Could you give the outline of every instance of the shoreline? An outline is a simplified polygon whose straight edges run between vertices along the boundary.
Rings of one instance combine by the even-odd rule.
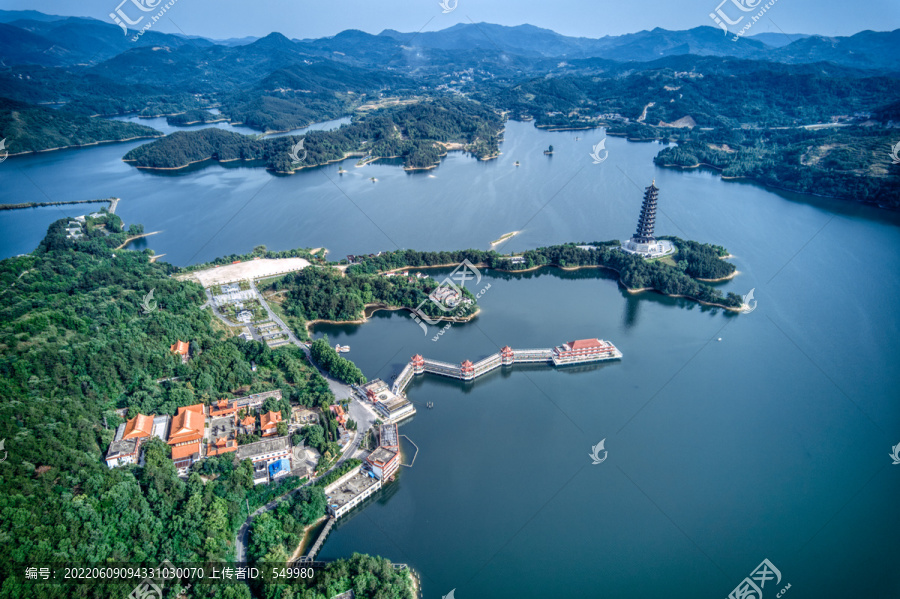
[[[603,265],[583,265],[567,267],[550,264],[540,265],[525,269],[508,270],[488,267],[484,262],[472,265],[478,268],[511,274],[531,272],[544,268],[551,267],[566,271],[596,268],[609,270],[620,276],[618,269]],[[666,297],[683,298],[692,300],[704,305],[719,307],[730,311],[741,312],[741,308],[734,308],[722,304],[709,302],[691,296],[667,294],[653,287],[637,289],[628,288],[621,280],[621,275],[616,282],[629,293],[639,293],[645,291],[654,291]],[[443,264],[445,265],[422,266],[408,266],[381,272],[378,274],[385,274],[405,270],[415,270],[455,267],[459,264]],[[732,274],[725,278],[712,281],[698,278],[693,280],[705,282],[712,282],[731,279],[741,272],[736,269]],[[480,311],[480,309],[469,318],[475,317]],[[721,258],[725,259],[731,255],[727,256]]]
[[[153,231],[155,232],[144,233],[134,236],[128,238],[119,246],[113,249],[117,250],[126,248],[130,243],[138,239],[154,235],[163,232],[161,231]]]
[[[705,282],[712,282],[712,283],[725,281],[730,280],[736,277],[741,272],[736,269],[731,274],[724,277],[713,279],[697,278],[694,280]]]
[[[318,319],[306,321],[304,325],[308,335],[313,334],[311,328],[319,324],[326,324],[341,325],[352,324],[357,325],[367,323],[370,317],[379,311],[406,311],[413,313],[414,309],[401,306],[392,306],[385,304],[365,304],[363,312],[363,317],[360,319],[338,321],[326,319]],[[465,317],[449,317],[445,316],[437,317],[428,317],[432,320],[444,322],[459,323],[469,322],[479,315],[481,311],[480,307],[472,314]]]
[[[123,139],[103,140],[82,144],[76,144],[51,148],[31,150],[15,153],[9,153],[9,157],[21,156],[29,154],[33,154],[68,149],[73,149],[84,148],[99,145],[105,143],[117,143],[143,139],[160,139],[166,136],[164,135],[148,135],[144,136],[137,136]]]

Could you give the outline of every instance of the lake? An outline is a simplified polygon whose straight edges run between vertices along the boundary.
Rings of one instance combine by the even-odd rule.
[[[424,375],[407,389],[419,412],[399,430],[420,448],[414,464],[369,504],[340,521],[319,556],[328,559],[363,551],[410,564],[421,574],[425,597],[440,597],[455,589],[458,599],[510,597],[725,597],[766,558],[780,570],[782,580],[764,587],[766,599],[790,584],[785,597],[897,597],[900,593],[896,531],[900,529],[900,470],[887,455],[900,440],[900,371],[896,351],[900,216],[846,202],[774,192],[749,183],[721,180],[714,172],[661,170],[651,163],[660,145],[608,138],[609,159],[594,165],[588,153],[603,131],[544,132],[527,123],[508,122],[500,158],[485,163],[455,151],[431,171],[408,172],[387,163],[355,168],[355,160],[331,165],[283,177],[243,166],[215,164],[162,175],[135,169],[120,160],[139,141],[9,159],[0,166],[5,178],[2,203],[121,196],[118,212],[125,222],[164,232],[141,242],[175,264],[192,264],[264,244],[273,250],[325,246],[333,258],[399,248],[432,249],[484,248],[507,231],[522,230],[501,251],[517,251],[554,243],[628,238],[633,233],[644,187],[654,180],[661,191],[657,232],[726,246],[741,274],[718,287],[744,295],[753,288],[758,309],[739,315],[653,294],[628,295],[607,272],[544,270],[514,276],[485,272],[473,292],[489,284],[475,321],[455,325],[435,342],[403,313],[377,312],[366,325],[318,326],[315,333],[352,347],[349,355],[369,378],[391,379],[414,353],[453,362],[484,357],[501,347],[547,347],[586,336],[610,339],[625,354],[620,362],[570,369],[512,368],[466,384]],[[64,206],[0,213],[2,256],[32,251],[52,220],[88,210]],[[593,465],[588,453],[603,438],[609,459]],[[415,450],[403,439],[407,464]]]

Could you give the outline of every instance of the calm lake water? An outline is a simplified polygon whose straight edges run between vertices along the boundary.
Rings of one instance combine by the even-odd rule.
[[[164,232],[145,241],[174,264],[193,263],[266,244],[270,249],[326,246],[334,258],[401,247],[423,249],[485,248],[504,232],[522,230],[502,251],[517,251],[551,243],[628,238],[634,228],[643,189],[654,177],[661,192],[657,232],[725,245],[742,274],[719,287],[742,294],[754,288],[757,310],[741,316],[650,293],[631,296],[605,272],[544,270],[516,276],[487,273],[472,291],[491,285],[479,302],[483,312],[473,322],[454,326],[435,342],[402,313],[379,312],[365,325],[319,327],[316,332],[351,347],[350,356],[370,378],[392,378],[413,353],[454,362],[483,357],[502,347],[548,347],[570,339],[596,336],[612,340],[624,353],[623,361],[586,368],[513,368],[468,384],[419,376],[407,393],[420,412],[400,430],[420,448],[414,464],[369,504],[342,520],[321,550],[325,559],[366,551],[413,565],[422,576],[425,598],[438,598],[455,589],[458,599],[513,597],[725,597],[765,558],[781,570],[782,582],[764,586],[767,599],[788,584],[790,597],[898,597],[900,467],[887,456],[900,439],[900,371],[896,351],[900,219],[897,215],[835,201],[775,193],[751,184],[722,181],[711,172],[658,170],[651,162],[660,146],[608,138],[609,159],[594,165],[588,154],[602,132],[540,132],[528,124],[510,122],[499,160],[484,162],[453,152],[433,171],[409,173],[390,165],[334,165],[279,178],[261,169],[215,165],[164,176],[137,170],[119,160],[136,142],[11,159],[0,165],[5,181],[2,203],[119,196],[122,220]],[[51,221],[85,209],[62,207],[0,213],[0,256],[32,251]],[[609,453],[603,464],[592,465],[588,453],[602,438]],[[415,450],[403,439],[407,464]],[[552,143],[553,157],[541,154]]]

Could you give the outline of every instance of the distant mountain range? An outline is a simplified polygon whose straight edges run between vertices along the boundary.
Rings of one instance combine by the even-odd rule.
[[[156,47],[181,48],[189,44],[199,49],[213,46],[236,47],[277,45],[279,51],[357,63],[363,66],[388,66],[392,62],[410,63],[417,50],[424,52],[430,63],[440,62],[442,53],[471,58],[477,54],[503,56],[507,59],[554,61],[598,58],[618,62],[646,62],[671,56],[688,55],[730,57],[794,64],[824,62],[861,69],[900,72],[900,29],[888,32],[864,31],[848,37],[826,37],[817,35],[764,33],[734,41],[715,27],[699,27],[682,31],[660,29],[598,38],[571,37],[531,25],[507,26],[485,23],[458,24],[440,31],[415,33],[386,30],[377,35],[351,29],[326,38],[294,40],[275,34],[259,39],[250,37],[221,40],[148,31],[135,42],[113,23],[90,18],[53,16],[34,11],[0,11],[0,45],[3,49],[2,66],[29,64],[48,66],[69,66],[86,63],[97,64],[130,50]]]

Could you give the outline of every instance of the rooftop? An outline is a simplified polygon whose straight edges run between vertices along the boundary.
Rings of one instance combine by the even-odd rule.
[[[366,459],[373,464],[386,464],[398,456],[397,452],[385,447],[379,447],[370,454]]]
[[[275,437],[240,446],[237,451],[237,456],[239,460],[248,459],[253,459],[259,456],[272,453],[286,452],[290,450],[290,440],[288,436],[282,437]]]
[[[383,424],[380,428],[379,437],[380,441],[380,445],[387,447],[399,447],[398,434],[398,429],[396,424]]]
[[[203,436],[205,425],[205,416],[203,412],[203,404],[194,404],[196,405],[180,407],[176,416],[172,418],[171,430],[168,442],[172,444],[189,441],[198,440]]]
[[[328,504],[336,509],[350,502],[359,495],[378,483],[378,480],[360,472],[356,474],[337,487],[333,489],[331,493],[327,495],[328,500]]]
[[[118,440],[112,442],[109,447],[106,456],[107,459],[116,458],[120,456],[125,456],[135,454],[140,441],[138,438],[132,438],[128,439]]]
[[[124,439],[147,437],[151,436],[153,425],[153,416],[138,415],[127,421],[121,438]]]

